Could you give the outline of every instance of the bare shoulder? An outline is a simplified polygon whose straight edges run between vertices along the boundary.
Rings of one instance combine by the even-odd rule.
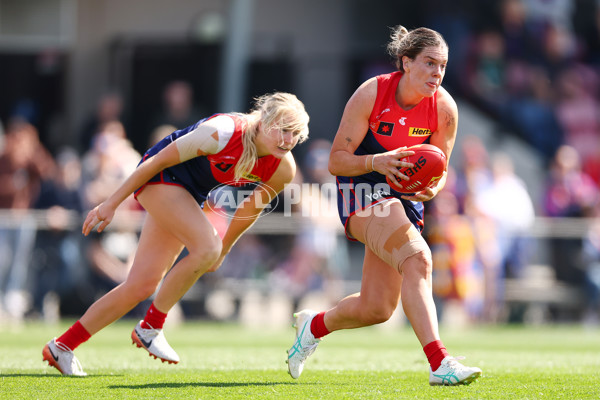
[[[377,95],[377,79],[373,77],[362,83],[357,89],[349,100],[347,104],[352,104],[356,107],[361,108],[365,108],[370,110],[373,106]]]
[[[442,110],[456,115],[458,114],[458,108],[456,102],[447,90],[441,86],[438,89],[437,98],[438,110]]]
[[[447,90],[440,86],[438,89],[437,100],[438,114],[438,118],[440,126],[444,126],[456,128],[458,121],[458,108],[456,103],[452,96],[447,92]]]

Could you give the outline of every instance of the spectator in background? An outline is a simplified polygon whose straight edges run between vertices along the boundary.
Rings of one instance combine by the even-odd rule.
[[[504,278],[516,278],[521,277],[529,258],[533,252],[532,247],[533,242],[527,238],[528,231],[534,223],[535,213],[533,203],[525,184],[515,173],[512,159],[506,153],[497,153],[492,156],[491,167],[492,174],[490,182],[486,185],[472,191],[472,208],[466,212],[473,222],[479,256],[477,260],[481,263],[485,282],[485,291],[484,318],[488,321],[498,321],[504,298]]]
[[[0,230],[0,253],[3,255],[0,260],[0,300],[10,317],[20,321],[28,308],[30,300],[26,290],[30,257],[35,240],[36,230],[36,222],[30,214],[18,212],[30,209],[39,195],[42,180],[54,172],[55,166],[53,158],[40,142],[37,129],[29,123],[18,118],[10,121],[7,128],[4,148],[0,158],[0,209],[12,209],[14,216],[18,215],[22,218],[18,226]]]
[[[475,205],[480,213],[492,219],[496,227],[497,237],[499,241],[502,258],[498,279],[505,276],[512,277],[518,277],[525,266],[527,255],[527,250],[532,245],[523,238],[533,224],[535,217],[533,202],[522,179],[515,174],[513,162],[506,153],[496,153],[492,159],[492,180],[490,184],[475,193]]]
[[[554,107],[554,93],[547,69],[527,64],[518,65],[522,70],[515,69],[511,71],[514,75],[509,79],[510,97],[505,103],[503,108],[502,117],[509,128],[518,134],[520,138],[538,150],[545,160],[550,160],[563,139],[563,131],[557,119]]]
[[[40,142],[37,129],[25,120],[14,119],[9,122],[6,133],[4,150],[0,156],[0,204],[0,209],[29,209],[38,197],[42,179],[50,175],[55,167],[53,157]]]
[[[450,191],[442,191],[433,199],[427,215],[428,221],[425,229],[427,241],[431,248],[434,267],[432,284],[440,320],[450,324],[460,321],[465,322],[478,321],[482,316],[484,300],[484,281],[483,272],[477,258],[478,254],[476,237],[470,219],[466,216],[459,213],[459,205],[456,196]]]
[[[600,322],[600,218],[600,207],[597,207],[595,214],[596,220],[591,226],[584,240],[583,245],[584,278],[586,299],[584,318],[584,323],[597,326]]]
[[[141,156],[133,147],[126,134],[125,127],[118,121],[114,120],[105,123],[94,136],[91,147],[83,156],[84,197],[87,208],[106,199],[119,184],[136,168]],[[126,202],[125,206],[129,209],[138,209],[137,204],[131,196]]]
[[[136,168],[141,156],[133,147],[132,143],[128,140],[124,126],[118,120],[111,120],[102,125],[94,136],[91,147],[83,157],[84,175],[82,187],[85,209],[89,209],[95,204],[103,202]],[[90,267],[90,280],[91,286],[88,291],[94,294],[91,298],[87,299],[86,307],[105,293],[124,281],[131,266],[136,247],[138,236],[136,227],[132,225],[117,226],[103,235],[92,232],[89,239],[85,241],[85,255]],[[140,211],[140,207],[133,197],[129,196],[122,205],[123,209],[127,211]]]
[[[522,0],[529,16],[528,20],[531,24],[539,27],[538,29],[542,30],[549,26],[556,26],[569,31],[572,31],[572,22],[575,6],[575,2],[571,0]]]
[[[578,54],[576,43],[569,20],[571,16],[572,6],[560,0],[545,1],[529,0],[504,0],[499,5],[498,14],[499,24],[496,29],[493,24],[484,27],[476,37],[475,44],[467,60],[467,70],[463,77],[463,88],[466,94],[487,112],[500,121],[503,129],[516,134],[524,141],[537,149],[545,161],[549,161],[563,142],[563,127],[557,117],[555,106],[557,95],[553,84],[559,72],[574,61]],[[553,3],[548,7],[557,7],[551,10],[541,10],[540,4]],[[555,11],[560,9],[566,11],[565,16]]]
[[[48,177],[42,182],[40,195],[33,207],[47,211],[47,229],[38,230],[31,266],[32,275],[29,284],[30,290],[33,295],[33,313],[42,312],[45,320],[52,322],[59,316],[59,303],[73,303],[74,298],[89,300],[90,292],[85,268],[80,268],[84,262],[81,235],[73,229],[78,224],[80,216],[84,209],[81,187],[81,162],[77,150],[70,148],[63,148],[56,157],[57,167],[52,175]]]
[[[573,18],[573,28],[578,42],[577,46],[581,53],[580,60],[591,67],[596,68],[600,67],[600,4],[595,0],[590,0],[586,1],[577,1]]]
[[[506,73],[507,65],[505,51],[505,43],[501,35],[498,31],[491,29],[487,29],[474,36],[473,40],[472,49],[467,57],[466,68],[463,80],[465,93],[474,101],[480,103],[484,110],[497,118],[503,105],[507,100],[508,93],[506,91]]]
[[[556,110],[559,121],[564,131],[564,143],[576,149],[582,159],[582,166],[585,172],[595,178],[596,183],[600,183],[600,128],[600,101],[597,94],[600,87],[600,77],[597,71],[582,64],[573,64],[561,71],[558,76],[557,82]]]
[[[589,217],[598,205],[599,197],[599,190],[591,178],[581,170],[581,158],[574,147],[563,145],[558,149],[551,165],[550,173],[545,191],[544,202],[544,211],[547,216],[554,217]],[[552,264],[555,269],[557,279],[582,286],[584,279],[584,267],[581,263],[582,238],[552,238],[551,243],[551,250]]]
[[[199,120],[204,113],[204,110],[198,110],[194,103],[194,92],[190,83],[185,81],[177,80],[167,84],[163,92],[163,109],[155,119],[151,122],[150,131],[162,125],[171,125],[179,129],[189,126]]]
[[[500,315],[502,292],[501,281],[500,283],[502,256],[496,223],[491,217],[484,214],[477,206],[478,194],[488,191],[493,178],[488,151],[480,137],[472,135],[468,135],[463,139],[460,159],[461,163],[454,174],[449,173],[449,177],[455,176],[454,180],[449,180],[446,188],[456,194],[459,204],[461,213],[470,221],[476,255],[474,259],[473,276],[483,280],[483,296],[483,304],[478,303],[479,299],[475,295],[473,304],[482,307],[482,309],[475,309],[482,321],[496,322]],[[476,289],[474,294],[478,294]]]
[[[528,19],[527,9],[522,0],[502,0],[499,4],[498,15],[499,13],[499,30],[504,40],[506,51],[506,55],[508,62],[519,61],[527,63],[540,58],[539,42],[536,39],[535,34],[530,25]]]
[[[550,78],[554,81],[561,70],[562,70],[573,64],[578,57],[575,37],[573,36],[572,32],[561,26],[555,25],[551,25],[545,30],[545,34],[540,42],[541,47],[543,51],[543,55],[542,66],[547,72]]]
[[[124,103],[121,95],[116,92],[108,92],[100,97],[98,101],[94,112],[84,123],[79,133],[79,147],[81,154],[92,147],[94,138],[102,128],[106,124],[112,121],[124,122]]]
[[[583,162],[583,171],[590,176],[590,177],[595,183],[597,187],[600,187],[600,142],[597,142],[595,150],[591,150],[589,155]]]
[[[585,217],[590,216],[592,211],[598,202],[598,188],[590,177],[581,170],[581,157],[575,148],[567,145],[563,145],[558,149],[552,162],[544,200],[544,208],[546,216],[555,217]]]
[[[466,135],[462,141],[462,146],[460,150],[459,164],[453,174],[448,176],[453,176],[452,185],[448,185],[448,189],[452,191],[456,196],[459,203],[459,211],[464,212],[468,203],[474,194],[488,185],[491,180],[491,171],[489,167],[489,155],[485,146],[480,137],[473,135]]]

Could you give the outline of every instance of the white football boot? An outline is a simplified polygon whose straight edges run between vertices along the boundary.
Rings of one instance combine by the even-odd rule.
[[[292,378],[297,379],[301,374],[306,360],[316,349],[321,340],[314,337],[310,328],[312,319],[317,315],[317,312],[310,310],[304,310],[293,314],[296,319],[294,326],[296,329],[296,339],[294,345],[287,351],[288,357],[287,361],[288,367],[288,371]]]
[[[78,360],[70,349],[62,343],[56,342],[56,337],[46,344],[43,350],[43,360],[47,361],[50,366],[54,367],[64,375],[81,376],[87,376]]]
[[[176,364],[180,361],[178,354],[173,350],[166,340],[162,329],[145,329],[141,327],[142,319],[136,326],[132,332],[131,337],[133,342],[137,347],[146,349],[149,353],[149,356],[154,356],[155,359],[159,358],[164,362]]]
[[[466,367],[457,361],[465,357],[455,357],[448,356],[443,359],[439,368],[435,372],[430,369],[429,384],[433,386],[440,385],[467,385],[473,382],[482,375],[482,369],[475,367]]]

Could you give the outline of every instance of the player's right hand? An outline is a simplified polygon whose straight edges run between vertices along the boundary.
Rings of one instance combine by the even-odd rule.
[[[100,224],[97,229],[97,232],[101,233],[110,222],[111,222],[114,215],[114,210],[111,210],[106,206],[102,203],[90,211],[87,216],[85,220],[82,228],[82,232],[85,237],[93,230],[96,225]]]
[[[409,156],[414,155],[414,151],[410,150],[406,150],[406,146],[386,152],[374,155],[375,159],[373,161],[374,171],[378,172],[392,180],[395,184],[399,184],[399,180],[409,180],[408,177],[400,172],[400,168],[411,168],[415,165],[403,159]]]

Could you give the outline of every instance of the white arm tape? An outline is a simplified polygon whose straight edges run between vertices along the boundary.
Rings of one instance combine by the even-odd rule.
[[[196,157],[219,153],[225,147],[232,136],[235,128],[235,124],[232,118],[226,115],[220,115],[203,123],[187,134],[179,138],[175,141],[180,157],[180,163]]]

